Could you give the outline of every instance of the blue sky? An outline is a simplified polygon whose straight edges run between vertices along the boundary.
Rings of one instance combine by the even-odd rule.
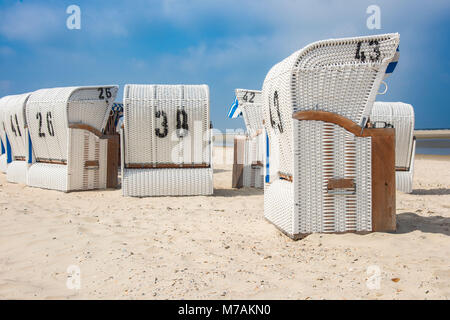
[[[233,101],[235,88],[260,89],[270,67],[295,51],[314,41],[332,38],[392,32],[400,32],[400,61],[393,75],[388,78],[389,92],[377,99],[383,101],[403,101],[413,105],[416,113],[416,128],[450,128],[450,0],[423,1],[327,0],[320,1],[270,0],[209,1],[189,0],[85,1],[78,0],[64,1],[0,0],[0,96],[25,92],[47,87],[81,85],[117,84],[121,86],[119,100],[121,100],[123,87],[126,83],[166,83],[209,84],[211,92],[211,115],[215,127],[220,129],[243,127],[243,120],[226,119],[227,109]],[[81,30],[67,30],[66,25],[66,8],[73,3],[81,8]],[[374,3],[381,8],[381,30],[369,30],[366,26],[366,8]]]

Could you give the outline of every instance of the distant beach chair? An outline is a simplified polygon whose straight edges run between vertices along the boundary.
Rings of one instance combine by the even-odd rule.
[[[209,195],[213,193],[213,172],[211,134],[209,108],[209,89],[207,85],[137,85],[127,84],[124,90],[124,111],[123,128],[121,134],[122,191],[124,196],[144,197],[149,196],[172,196]]]
[[[262,95],[265,125],[269,141],[269,156],[264,194],[264,216],[287,235],[296,239],[315,232],[358,232],[395,230],[395,180],[394,129],[370,129],[366,127],[376,95],[383,79],[391,70],[398,57],[396,53],[399,42],[399,34],[380,35],[320,41],[309,45],[272,67],[264,82]]]
[[[94,87],[70,87],[43,89],[33,92],[29,98],[26,107],[26,119],[33,149],[32,163],[28,171],[28,185],[35,187],[65,191],[100,189],[108,187],[117,187],[109,183],[118,172],[118,168],[109,162],[108,152],[117,153],[102,132],[105,127],[110,111],[118,90],[118,86],[96,86]]]
[[[415,149],[416,142],[414,136],[414,111],[412,105],[399,102],[375,102],[371,113],[370,120],[376,127],[391,126],[395,129],[396,140],[395,147],[396,184],[397,189],[403,192],[408,193],[412,193]]]
[[[0,102],[2,111],[2,125],[5,131],[6,159],[7,167],[6,171],[7,175],[7,181],[15,183],[27,183],[27,173],[30,162],[29,160],[31,156],[31,145],[25,115],[25,109],[27,101],[31,93],[26,93],[19,95],[13,95],[4,97]]]
[[[0,124],[0,172],[1,172],[6,174],[7,168],[7,145],[6,132],[5,130],[6,126],[3,120]],[[2,97],[1,99],[0,97],[0,119],[3,119],[3,106],[6,100],[6,97]]]
[[[234,143],[234,150],[233,179],[232,184],[233,188],[248,187],[263,188],[264,182],[264,173],[265,135],[263,123],[263,115],[262,108],[261,91],[256,90],[236,89],[236,98],[234,103],[231,107],[229,113],[230,118],[235,118],[237,113],[243,117],[246,127],[246,136],[236,136]]]

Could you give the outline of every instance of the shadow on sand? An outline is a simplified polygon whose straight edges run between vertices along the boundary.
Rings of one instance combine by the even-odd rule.
[[[213,196],[216,197],[229,197],[246,196],[259,195],[263,195],[264,192],[263,189],[259,189],[246,187],[245,188],[237,189],[214,189],[214,193]],[[261,201],[263,201],[262,198]]]
[[[450,189],[446,188],[439,188],[437,189],[414,189],[412,192],[413,195],[450,195]]]
[[[408,212],[397,214],[397,229],[396,233],[401,234],[412,232],[417,230],[426,233],[440,233],[445,235],[450,236],[450,218],[439,216],[434,216],[426,217],[418,215],[414,213]]]

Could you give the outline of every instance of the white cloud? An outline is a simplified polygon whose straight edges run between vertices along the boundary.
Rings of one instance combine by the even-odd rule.
[[[34,3],[17,3],[14,5],[1,11],[0,12],[0,34],[10,40],[23,40],[32,42],[39,41],[57,32],[61,32],[65,27],[65,11],[60,12],[55,8],[44,5],[38,5]]]

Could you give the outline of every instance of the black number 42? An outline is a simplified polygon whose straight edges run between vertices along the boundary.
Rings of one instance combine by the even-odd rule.
[[[242,99],[243,99],[243,101],[251,103],[254,103],[255,92],[251,92],[245,91],[245,93]],[[249,96],[250,94],[250,98]]]

